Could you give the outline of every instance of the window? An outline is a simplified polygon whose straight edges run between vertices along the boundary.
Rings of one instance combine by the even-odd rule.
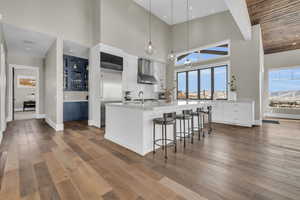
[[[187,97],[186,92],[187,94],[187,79],[186,72],[181,72],[177,74],[177,86],[178,84],[177,91],[177,98],[180,99],[186,99]]]
[[[192,99],[210,100],[214,99],[217,100],[221,99],[226,100],[228,95],[228,69],[227,65],[223,65],[225,66],[220,66],[203,69],[189,71],[181,72],[177,72],[177,99]]]
[[[212,81],[211,77],[212,73],[212,68],[210,68],[206,69],[200,70],[200,99],[212,99]]]
[[[215,46],[213,46],[209,48],[201,49],[187,53],[183,54],[178,56],[176,60],[176,64],[174,65],[184,65],[188,58],[192,63],[195,63],[212,59],[216,59],[224,57],[229,55],[229,46],[228,42],[226,43],[221,45]]]
[[[270,101],[269,105],[270,107],[293,108],[300,108],[300,67],[296,68],[293,68],[276,70],[272,71],[269,72],[269,101]]]
[[[214,99],[227,99],[228,91],[227,92],[228,84],[228,79],[227,66],[221,66],[219,67],[215,67],[213,71],[214,71]]]
[[[188,98],[191,99],[198,99],[198,72],[197,70],[195,71],[189,71],[188,74]]]

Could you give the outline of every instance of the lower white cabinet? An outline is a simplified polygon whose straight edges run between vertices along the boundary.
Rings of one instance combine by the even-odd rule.
[[[214,102],[210,105],[212,105],[212,121],[218,123],[222,123],[236,125],[252,127],[255,123],[254,116],[255,116],[254,109],[254,102],[250,101],[238,102],[224,101],[220,101],[222,102]]]

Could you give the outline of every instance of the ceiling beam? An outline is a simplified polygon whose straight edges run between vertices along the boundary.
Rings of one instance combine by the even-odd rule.
[[[252,36],[252,31],[250,19],[247,6],[246,0],[225,0],[225,2],[233,17],[240,30],[241,34],[242,34],[244,39],[247,40],[251,40]]]

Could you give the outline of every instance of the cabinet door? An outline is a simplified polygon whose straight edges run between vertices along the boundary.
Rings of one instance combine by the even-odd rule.
[[[88,120],[88,102],[81,102],[79,103],[80,111],[80,116],[78,120]]]
[[[156,86],[155,84],[155,90],[156,92],[160,92],[164,90],[166,86],[166,64],[159,62],[154,62],[153,65],[154,71],[154,75],[158,82]]]
[[[253,122],[252,121],[252,109],[251,104],[244,103],[240,103],[238,107],[238,110],[236,118],[237,122],[245,124]]]
[[[124,67],[123,78],[123,86],[124,90],[129,91],[135,91],[137,87],[137,81],[138,63],[138,58],[135,56],[128,55],[126,58],[126,62]]]
[[[235,103],[224,103],[224,122],[227,123],[235,123],[235,116],[236,114],[234,110],[235,110]]]
[[[88,102],[65,102],[64,105],[64,111],[63,115],[64,117],[64,121],[71,121],[84,120],[88,120]]]
[[[212,121],[215,122],[223,122],[224,118],[224,108],[223,103],[219,102],[215,102],[217,103],[213,103],[212,106]]]

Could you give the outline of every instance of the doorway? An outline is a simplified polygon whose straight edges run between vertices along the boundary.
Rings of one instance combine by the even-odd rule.
[[[21,120],[32,119],[37,118],[39,111],[39,71],[37,67],[24,66],[14,65],[10,65],[10,106],[11,120]]]

